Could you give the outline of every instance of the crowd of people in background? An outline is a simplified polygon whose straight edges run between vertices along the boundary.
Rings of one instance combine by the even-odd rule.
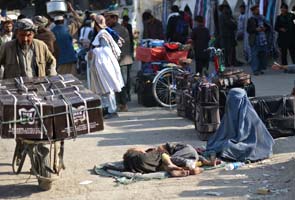
[[[105,12],[100,15],[87,11],[80,13],[75,10],[69,2],[68,4],[68,13],[64,15],[48,16],[36,16],[29,18],[22,14],[18,16],[17,20],[12,20],[6,17],[1,17],[1,30],[0,41],[1,47],[0,54],[0,58],[2,66],[1,78],[9,78],[10,71],[20,68],[18,76],[30,77],[37,76],[40,65],[47,65],[45,61],[39,64],[46,56],[41,59],[38,58],[36,47],[39,47],[39,43],[46,46],[50,54],[49,58],[53,59],[54,67],[58,74],[66,74],[79,75],[78,72],[81,73],[85,72],[85,68],[80,70],[79,59],[85,60],[90,69],[90,88],[102,97],[105,118],[116,117],[118,111],[124,112],[128,111],[127,102],[131,100],[131,94],[130,71],[133,61],[133,34],[132,27],[129,23],[128,11],[123,17],[122,25],[119,23],[120,13],[115,11]],[[17,59],[13,62],[8,60],[14,58],[14,54],[10,56],[7,49],[14,43],[19,43],[16,24],[19,24],[21,19],[31,25],[29,35],[33,41],[29,42],[28,36],[23,36],[23,41],[28,49],[23,49],[21,44],[16,50],[17,57],[22,59]],[[42,76],[52,74],[46,72],[48,66],[44,66]],[[22,64],[16,63],[16,60],[20,60]],[[77,52],[76,43],[80,46]],[[50,70],[53,66],[50,64]]]
[[[16,49],[17,55],[24,59],[21,65],[24,69],[19,74],[23,76],[32,76],[38,72],[39,63],[35,63],[34,59],[39,56],[34,51],[40,42],[35,42],[36,38],[46,45],[56,64],[56,71],[60,74],[76,74],[85,72],[85,65],[82,70],[80,64],[82,60],[90,67],[90,88],[103,97],[104,112],[106,118],[117,116],[117,112],[128,112],[127,102],[131,100],[131,87],[130,72],[134,58],[134,32],[129,21],[128,9],[121,14],[116,11],[107,11],[99,14],[88,11],[79,13],[73,9],[72,5],[68,4],[69,14],[51,17],[47,16],[35,16],[30,19],[21,14],[16,21],[10,19],[6,17],[1,17],[1,28],[0,39],[1,49],[0,60],[2,65],[1,76],[5,78],[9,77],[9,70],[7,64],[9,55],[6,50],[11,45],[11,41],[17,42],[16,24],[21,20],[32,25],[31,33],[35,39],[25,50],[21,47]],[[244,4],[240,5],[240,14],[236,20],[228,4],[219,5],[218,13],[218,35],[215,35],[216,39],[215,45],[223,49],[225,66],[240,66],[245,64],[237,59],[236,46],[244,40],[246,31],[248,35],[248,39],[251,50],[251,68],[254,75],[263,75],[267,65],[267,54],[268,34],[274,29],[278,34],[277,43],[281,53],[281,65],[276,65],[272,69],[284,69],[287,65],[287,52],[289,51],[292,62],[295,63],[295,14],[288,11],[288,5],[282,3],[281,8],[281,13],[276,19],[274,28],[259,12],[259,5],[251,6],[252,16],[246,20],[245,11],[246,7]],[[208,70],[210,58],[209,52],[204,51],[208,48],[212,36],[205,26],[205,20],[203,16],[193,16],[187,8],[181,11],[178,6],[174,5],[165,23],[167,27],[163,27],[163,22],[155,18],[150,10],[146,10],[142,15],[143,26],[142,39],[157,39],[171,42],[188,43],[192,45],[197,73],[206,74]],[[80,45],[79,53],[75,47],[75,41]],[[26,70],[30,68],[25,65],[32,65],[30,75]]]
[[[218,6],[218,17],[217,32],[214,36],[216,37],[215,46],[223,49],[224,53],[224,63],[226,67],[239,66],[245,65],[242,61],[238,60],[237,45],[242,46],[246,33],[251,52],[251,59],[245,58],[243,60],[250,61],[251,68],[254,75],[263,75],[267,65],[267,53],[269,46],[270,40],[269,36],[274,29],[278,33],[277,42],[280,51],[281,61],[282,65],[287,65],[287,51],[289,51],[292,62],[295,63],[294,48],[294,33],[295,25],[294,20],[295,14],[290,12],[287,4],[282,3],[280,9],[280,15],[276,18],[274,28],[263,16],[259,14],[259,5],[255,5],[250,8],[252,15],[248,20],[246,17],[246,6],[243,2],[239,7],[239,17],[235,18],[231,9],[227,2]],[[166,24],[166,30],[165,35],[162,28],[163,23],[154,17],[149,10],[144,12],[142,16],[144,25],[143,38],[158,39],[165,39],[169,42],[191,43],[194,51],[195,65],[195,69],[196,73],[203,73],[207,71],[210,58],[209,53],[203,51],[209,47],[211,36],[209,31],[205,26],[205,18],[202,16],[195,16],[192,24],[192,14],[186,10],[182,11],[175,5],[171,7],[171,12],[168,16]]]

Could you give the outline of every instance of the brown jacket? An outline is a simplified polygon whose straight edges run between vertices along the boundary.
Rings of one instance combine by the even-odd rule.
[[[21,76],[21,70],[19,66],[19,60],[17,54],[17,44],[15,39],[13,40],[8,42],[4,44],[0,47],[0,64],[4,66],[4,79],[7,78],[12,78],[16,77]],[[37,66],[38,68],[38,76],[41,77],[47,76],[56,75],[56,61],[54,57],[49,50],[46,44],[43,42],[39,40],[35,39],[33,39],[33,43],[36,57],[35,56]]]
[[[51,53],[57,58],[58,54],[58,47],[56,42],[56,38],[53,32],[46,28],[39,28],[37,34],[35,35],[35,39],[38,39],[44,42],[47,46]]]

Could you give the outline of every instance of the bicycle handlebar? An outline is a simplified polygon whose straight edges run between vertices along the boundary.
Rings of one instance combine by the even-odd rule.
[[[213,51],[215,55],[216,54],[221,54],[223,51],[223,49],[212,47],[209,47],[203,51]]]

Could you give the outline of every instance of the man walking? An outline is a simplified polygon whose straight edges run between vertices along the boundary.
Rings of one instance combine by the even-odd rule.
[[[203,75],[203,72],[207,73],[209,65],[209,55],[208,51],[205,51],[208,47],[210,39],[210,34],[208,29],[204,25],[204,18],[201,16],[196,16],[195,19],[197,26],[193,29],[191,37],[194,50],[195,54],[196,68],[196,73],[200,73],[200,75]]]
[[[74,18],[69,25],[65,25],[64,22],[64,17],[62,16],[58,16],[54,17],[54,20],[55,26],[52,30],[56,38],[57,44],[59,51],[59,55],[57,59],[58,65],[57,70],[59,74],[71,74],[75,75],[77,74],[76,65],[77,60],[76,53],[73,46],[73,35],[77,32],[79,28],[82,24],[78,14],[75,11],[72,7],[70,3],[68,3],[68,10],[72,13]]]
[[[251,66],[253,74],[257,76],[257,75],[264,74],[262,70],[266,69],[267,62],[266,58],[267,44],[267,35],[265,35],[269,32],[270,28],[270,27],[263,16],[259,14],[259,7],[260,6],[256,5],[252,7],[251,6],[251,10],[253,15],[252,17],[248,19],[247,26],[247,31],[249,34],[249,43],[251,50]]]

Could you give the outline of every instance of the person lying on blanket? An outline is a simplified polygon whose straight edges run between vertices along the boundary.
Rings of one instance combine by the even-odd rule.
[[[216,164],[216,161],[209,161],[204,158],[200,157],[197,152],[192,146],[188,144],[176,143],[167,143],[154,148],[150,148],[146,150],[139,148],[132,148],[127,150],[123,157],[124,166],[127,171],[144,173],[148,173],[160,171],[165,171],[169,172],[172,177],[179,177],[191,175],[196,175],[204,171],[196,165],[199,159],[200,159],[203,165],[212,165]]]

